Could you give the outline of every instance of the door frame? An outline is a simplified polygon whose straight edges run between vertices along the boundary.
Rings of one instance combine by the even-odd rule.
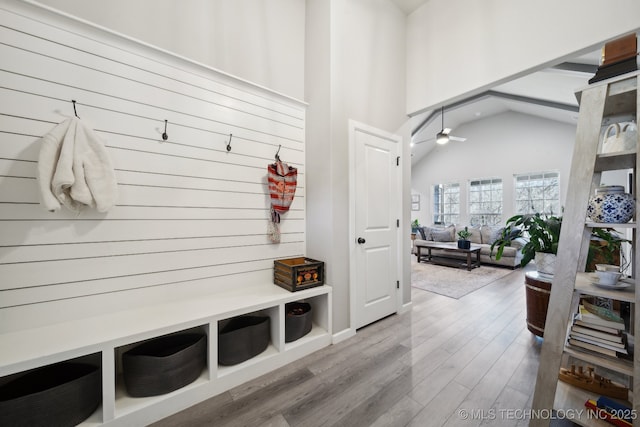
[[[356,334],[356,264],[356,259],[354,255],[357,248],[356,241],[355,217],[356,205],[355,201],[356,141],[356,131],[360,131],[391,140],[398,144],[397,149],[398,156],[402,156],[402,137],[349,118],[348,125],[348,148],[349,162],[348,166],[349,184],[349,224],[348,228],[349,250],[349,318],[351,333]],[[402,235],[403,225],[402,188],[403,162],[399,161],[396,177],[396,189],[398,196],[397,218],[400,223],[396,230],[396,270],[397,278],[400,282],[400,286],[396,288],[396,314],[403,310],[402,300],[402,291],[403,287],[402,278],[402,248],[403,244]]]

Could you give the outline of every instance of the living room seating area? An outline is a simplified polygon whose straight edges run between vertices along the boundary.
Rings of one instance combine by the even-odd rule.
[[[504,248],[504,252],[500,260],[495,260],[495,253],[491,254],[491,244],[501,237],[504,228],[500,226],[481,225],[483,226],[448,225],[450,226],[422,226],[417,228],[416,238],[413,243],[412,253],[418,256],[418,247],[424,247],[428,241],[443,242],[457,242],[457,232],[464,229],[466,226],[471,235],[469,238],[472,244],[481,245],[480,256],[480,262],[486,264],[505,266],[516,269],[520,264],[522,257],[522,248],[527,241],[519,237],[511,240],[511,245]],[[467,256],[465,254],[432,249],[432,256],[462,258]]]

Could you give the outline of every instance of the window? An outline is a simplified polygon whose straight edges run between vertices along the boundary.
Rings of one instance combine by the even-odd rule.
[[[469,216],[471,225],[499,225],[502,221],[502,208],[503,204],[502,199],[502,179],[496,178],[492,179],[482,179],[470,181],[469,194]]]
[[[515,176],[515,200],[516,204],[515,209],[517,214],[529,214],[538,213],[546,215],[560,215],[559,186],[559,172],[546,172],[544,173],[524,174]]]
[[[460,210],[460,191],[459,184],[455,183],[456,184],[438,184],[434,185],[434,211],[434,217],[433,222],[436,224],[453,224],[458,221]]]

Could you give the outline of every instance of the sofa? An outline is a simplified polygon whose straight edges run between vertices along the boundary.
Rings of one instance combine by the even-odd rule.
[[[481,226],[466,226],[471,235],[468,240],[473,244],[481,246],[480,255],[480,262],[486,264],[505,266],[510,267],[514,269],[519,267],[523,256],[521,250],[526,241],[519,237],[512,239],[510,246],[505,247],[502,256],[499,261],[495,259],[495,249],[492,257],[491,250],[491,244],[501,236],[504,228],[499,226],[494,226],[485,225]],[[450,225],[445,227],[441,226],[428,226],[418,227],[415,239],[413,245],[412,253],[418,256],[418,247],[423,246],[426,241],[447,242],[457,242],[458,239],[457,232],[466,227],[463,225]],[[432,249],[432,256],[466,259],[466,254]],[[426,251],[421,252],[424,255]]]

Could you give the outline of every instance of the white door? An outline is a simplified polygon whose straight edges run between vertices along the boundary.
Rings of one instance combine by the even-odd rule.
[[[396,312],[398,305],[398,228],[401,215],[400,196],[400,182],[401,172],[398,155],[400,148],[401,138],[377,129],[351,121],[350,126],[350,143],[352,158],[352,181],[350,198],[351,206],[351,249],[352,309],[355,313],[352,319],[356,329]]]

